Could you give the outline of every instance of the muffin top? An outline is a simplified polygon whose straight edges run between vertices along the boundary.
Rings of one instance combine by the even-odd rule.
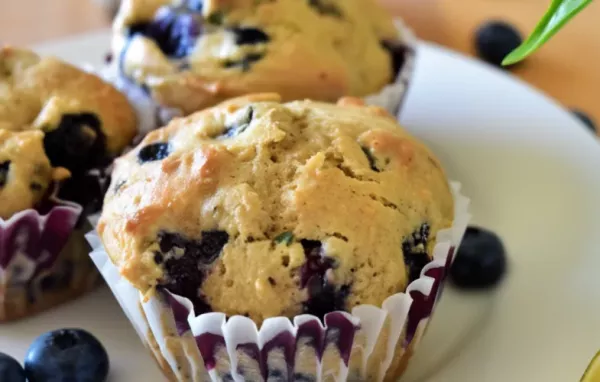
[[[32,130],[40,130],[44,132],[43,143],[46,154],[53,166],[60,166],[68,168],[74,172],[79,172],[102,164],[106,159],[116,155],[128,145],[136,133],[136,118],[133,110],[125,97],[117,90],[97,77],[55,58],[41,58],[31,51],[4,46],[0,51],[0,129],[13,131]]]
[[[349,310],[358,303],[379,305],[390,295],[404,290],[429,260],[437,231],[451,225],[453,218],[453,200],[446,177],[438,161],[426,147],[412,137],[383,109],[365,106],[357,99],[343,99],[337,105],[308,101],[282,103],[276,94],[258,94],[235,99],[185,118],[174,119],[167,127],[149,133],[138,147],[115,161],[115,168],[98,228],[107,252],[123,276],[146,295],[165,289],[188,298],[194,303],[196,314],[212,311],[246,315],[259,322],[269,317],[282,315],[290,317],[303,312],[320,316],[334,310]]]
[[[63,168],[53,169],[44,151],[43,142],[44,134],[40,131],[32,131],[16,132],[0,129],[0,218],[7,219],[16,213],[34,207],[46,194],[53,180],[61,180],[69,177],[69,172]]]
[[[284,100],[311,99],[331,101],[347,95],[362,96],[376,92],[394,79],[404,56],[406,47],[402,45],[392,18],[373,0],[124,0],[114,23],[113,52],[122,74],[149,90],[154,99],[161,105],[180,109],[186,114],[211,106],[224,99],[256,92],[279,92]]]

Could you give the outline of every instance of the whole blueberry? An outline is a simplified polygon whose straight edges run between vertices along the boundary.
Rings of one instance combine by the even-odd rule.
[[[0,381],[15,382],[25,382],[26,380],[25,373],[19,362],[13,358],[5,354],[0,353]]]
[[[596,126],[592,118],[586,113],[578,109],[571,109],[572,113],[586,126],[593,132],[595,133],[597,130]]]
[[[482,25],[476,32],[475,43],[478,56],[489,63],[500,67],[503,59],[511,52],[521,44],[523,39],[519,31],[514,26],[502,21],[491,21]]]
[[[496,285],[501,279],[505,273],[507,266],[507,261],[504,246],[500,238],[494,233],[488,230],[477,227],[472,226],[468,227],[458,251],[454,262],[450,271],[450,275],[455,285],[464,288],[486,288]]]
[[[81,329],[62,329],[46,333],[36,339],[30,347],[25,358],[25,372],[29,382],[102,382],[106,381],[109,369],[109,360],[106,350],[98,340],[90,333]]]

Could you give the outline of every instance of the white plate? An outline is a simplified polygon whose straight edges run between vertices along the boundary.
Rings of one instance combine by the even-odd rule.
[[[552,101],[514,78],[472,60],[428,44],[421,44],[416,73],[404,111],[402,120],[406,126],[430,145],[440,157],[451,177],[463,183],[465,193],[471,197],[476,222],[497,231],[504,239],[510,256],[510,271],[502,287],[494,292],[464,293],[448,288],[423,345],[404,381],[455,382],[564,382],[578,381],[589,360],[600,348],[600,228],[600,146],[585,127]],[[0,349],[22,359],[30,342],[42,332],[61,327],[84,327],[96,334],[107,347],[112,363],[111,382],[163,381],[158,370],[108,291],[104,289],[51,312],[14,324],[0,326]],[[73,62],[101,63],[110,40],[106,31],[38,47],[40,53],[57,55]]]

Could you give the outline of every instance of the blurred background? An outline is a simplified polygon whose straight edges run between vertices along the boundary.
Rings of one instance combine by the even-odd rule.
[[[588,114],[600,125],[600,2],[594,2],[535,55],[509,71],[544,91],[566,107],[579,109]],[[478,27],[489,20],[504,20],[519,29],[524,37],[531,31],[552,0],[378,0],[394,14],[403,17],[421,39],[433,42],[475,57],[474,34]],[[0,43],[8,43],[16,45],[34,45],[60,38],[110,27],[111,11],[118,0],[0,0]]]

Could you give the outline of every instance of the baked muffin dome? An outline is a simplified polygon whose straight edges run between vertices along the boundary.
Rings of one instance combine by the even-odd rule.
[[[398,34],[391,17],[372,0],[124,0],[113,26],[113,54],[122,74],[149,91],[152,97],[162,106],[180,109],[185,115],[212,105],[226,99],[255,92],[278,92],[284,100],[311,99],[333,101],[342,96],[362,96],[377,92],[394,80],[405,56],[406,48],[398,40]]]
[[[0,48],[0,129],[15,131],[36,129],[44,132],[43,140],[45,151],[53,166],[63,166],[74,172],[80,172],[104,164],[112,157],[117,155],[129,144],[136,133],[136,119],[134,111],[124,95],[99,78],[55,58],[42,58],[29,50],[10,47]]]
[[[403,291],[430,259],[436,232],[451,225],[453,218],[453,200],[446,177],[438,161],[428,149],[402,129],[392,117],[380,108],[364,106],[358,99],[343,99],[337,105],[308,101],[281,103],[278,95],[258,94],[232,100],[188,117],[173,120],[167,127],[151,132],[136,148],[117,160],[98,229],[107,252],[124,277],[146,295],[165,289],[188,298],[194,303],[196,314],[212,311],[246,315],[259,322],[269,317],[284,315],[290,317],[304,312],[321,316],[333,310],[349,310],[358,303],[380,305],[388,296]]]
[[[69,177],[69,172],[62,168],[53,169],[44,151],[43,142],[43,133],[39,131],[12,132],[7,130],[0,129],[0,218],[7,219],[17,212],[32,208],[42,200],[54,180],[61,180]]]

